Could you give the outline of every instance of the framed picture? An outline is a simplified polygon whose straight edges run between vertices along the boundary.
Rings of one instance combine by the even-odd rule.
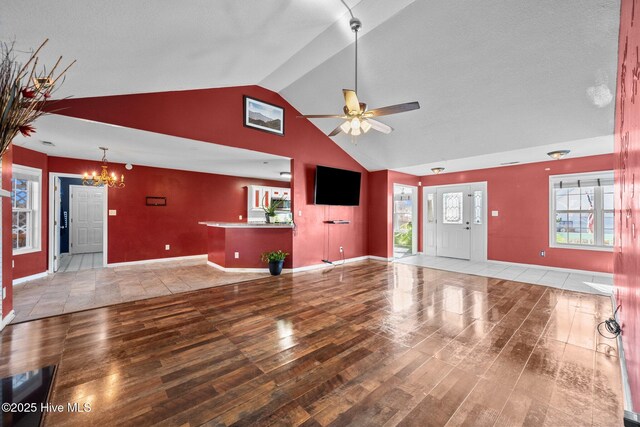
[[[244,95],[244,126],[249,127],[282,136],[284,135],[284,109],[275,105],[270,104]]]
[[[155,196],[146,196],[146,206],[165,206],[167,205],[166,198],[167,197]]]

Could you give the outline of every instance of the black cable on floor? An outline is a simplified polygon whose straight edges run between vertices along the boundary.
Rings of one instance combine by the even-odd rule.
[[[622,330],[619,324],[615,319],[616,314],[620,308],[620,304],[614,312],[612,317],[602,322],[597,325],[597,330],[600,335],[606,338],[611,339],[615,338],[621,334]],[[606,330],[611,336],[608,336],[603,333],[601,329],[603,325]]]

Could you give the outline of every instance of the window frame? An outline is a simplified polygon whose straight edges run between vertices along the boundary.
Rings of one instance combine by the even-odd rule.
[[[13,195],[10,200],[12,211],[12,227],[11,231],[13,236],[13,212],[30,212],[30,220],[27,226],[27,239],[31,245],[18,249],[13,249],[13,240],[11,245],[13,255],[19,255],[38,252],[42,251],[42,199],[43,195],[42,182],[42,170],[36,168],[15,164],[12,166],[12,182],[11,191],[13,194],[13,182],[15,178],[13,175],[16,173],[29,176],[29,186],[28,185],[30,208],[13,208]]]
[[[549,248],[571,249],[607,252],[613,252],[615,242],[610,246],[604,245],[604,214],[607,212],[615,212],[615,205],[613,210],[604,209],[604,194],[603,187],[595,187],[594,196],[595,205],[593,210],[594,218],[594,240],[599,243],[593,245],[581,244],[565,244],[556,242],[556,213],[554,185],[557,181],[582,180],[602,178],[603,175],[609,175],[613,179],[613,171],[608,170],[602,171],[556,175],[549,175],[549,214],[548,218],[549,228]],[[614,240],[615,238],[615,229],[614,231]]]

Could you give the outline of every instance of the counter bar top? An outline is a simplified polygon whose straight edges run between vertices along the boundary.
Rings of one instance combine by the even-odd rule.
[[[207,221],[203,221],[198,223],[209,227],[232,228],[245,228],[264,229],[266,228],[289,229],[293,228],[293,224],[287,223],[235,223],[225,222]]]

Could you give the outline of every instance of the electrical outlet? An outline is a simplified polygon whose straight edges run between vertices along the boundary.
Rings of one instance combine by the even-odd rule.
[[[340,253],[343,253],[344,251],[343,247],[341,245],[339,248]]]
[[[301,218],[302,214],[302,210],[299,210],[299,215]]]
[[[165,250],[170,250],[170,245],[168,244],[165,245]]]
[[[235,259],[239,259],[239,252],[234,252],[234,257]]]
[[[242,220],[243,219],[243,215],[239,215],[239,220]]]
[[[540,256],[543,257],[545,257],[546,253],[545,250],[541,250],[540,252]]]

